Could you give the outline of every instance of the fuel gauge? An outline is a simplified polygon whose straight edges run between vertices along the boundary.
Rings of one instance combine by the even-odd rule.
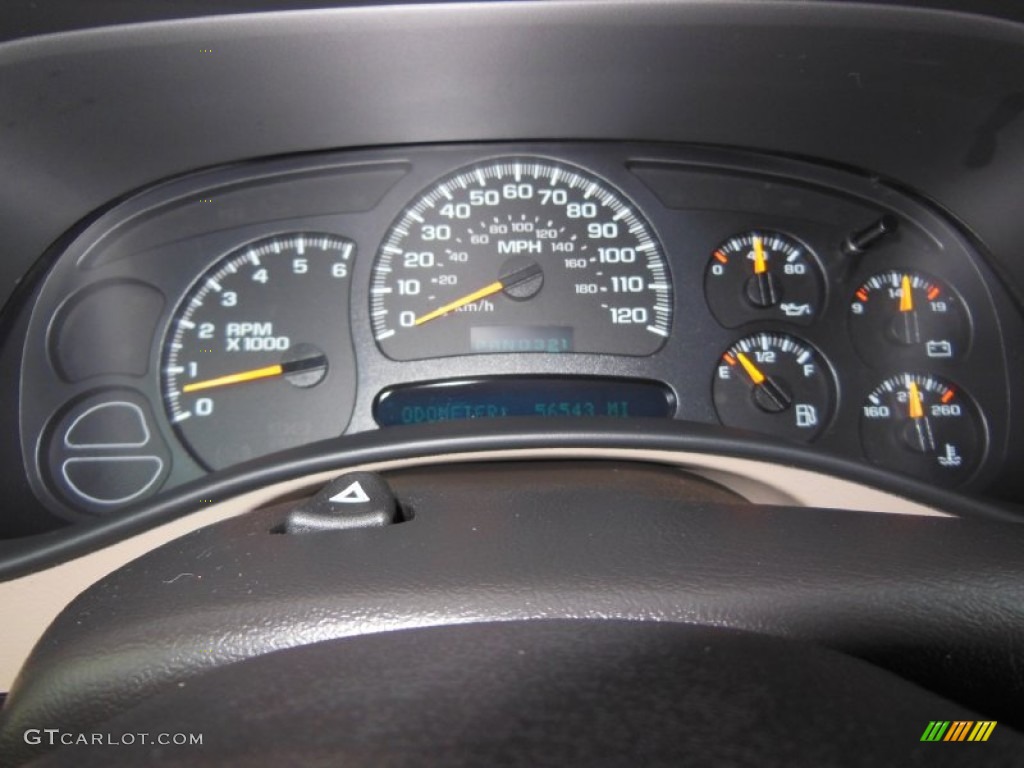
[[[889,270],[870,277],[856,290],[850,306],[850,330],[856,350],[867,363],[874,363],[891,358],[925,360],[946,360],[961,357],[967,349],[969,324],[962,303],[950,289],[937,279],[917,271]]]
[[[721,357],[713,382],[713,401],[722,424],[804,441],[813,440],[827,423],[833,408],[834,388],[828,367],[818,353],[805,342],[789,335],[763,332],[743,338],[731,346]]]
[[[767,231],[752,231],[732,237],[713,252],[705,272],[705,296],[712,313],[724,327],[733,327],[756,320],[779,320],[808,325],[820,310],[823,298],[821,269],[810,250],[789,236]]]

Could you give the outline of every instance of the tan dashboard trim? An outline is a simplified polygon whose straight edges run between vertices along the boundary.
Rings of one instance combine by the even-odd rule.
[[[426,456],[340,468],[280,483],[217,503],[191,514],[48,569],[0,584],[0,616],[4,616],[5,632],[0,645],[0,691],[9,690],[20,667],[49,624],[80,592],[121,566],[174,539],[211,524],[251,511],[285,495],[316,487],[346,470],[378,471],[442,463],[536,459],[605,459],[640,461],[675,466],[717,482],[756,504],[776,504],[914,515],[950,516],[937,510],[866,486],[816,472],[747,459],[694,453],[636,449],[547,448]]]

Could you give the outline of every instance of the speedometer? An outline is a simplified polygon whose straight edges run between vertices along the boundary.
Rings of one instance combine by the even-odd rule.
[[[427,188],[405,209],[388,231],[374,263],[370,302],[374,335],[381,350],[395,361],[478,353],[529,352],[563,353],[570,352],[646,356],[658,351],[671,331],[672,287],[661,244],[636,205],[610,184],[577,167],[537,158],[511,156],[464,168]]]

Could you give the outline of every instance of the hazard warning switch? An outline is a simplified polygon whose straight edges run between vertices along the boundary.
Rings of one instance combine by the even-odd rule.
[[[333,480],[316,494],[291,511],[284,526],[284,533],[307,533],[334,530],[381,527],[400,522],[399,507],[391,490],[383,478],[372,472],[355,472],[341,475]]]

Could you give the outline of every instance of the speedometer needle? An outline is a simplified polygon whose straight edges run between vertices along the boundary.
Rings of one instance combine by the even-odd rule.
[[[413,325],[418,326],[435,319],[474,302],[532,280],[536,280],[536,285],[529,286],[529,290],[523,294],[520,298],[531,298],[540,288],[542,273],[540,266],[535,263],[531,263],[523,267],[501,277],[497,280],[475,291],[454,300],[415,319]]]
[[[461,307],[497,293],[503,290],[505,286],[501,279],[494,282],[478,290],[463,296],[415,319],[414,325],[418,326],[444,315]]]
[[[269,378],[324,367],[326,363],[326,356],[317,356],[258,368],[185,384],[182,388],[183,393],[188,393]]]

